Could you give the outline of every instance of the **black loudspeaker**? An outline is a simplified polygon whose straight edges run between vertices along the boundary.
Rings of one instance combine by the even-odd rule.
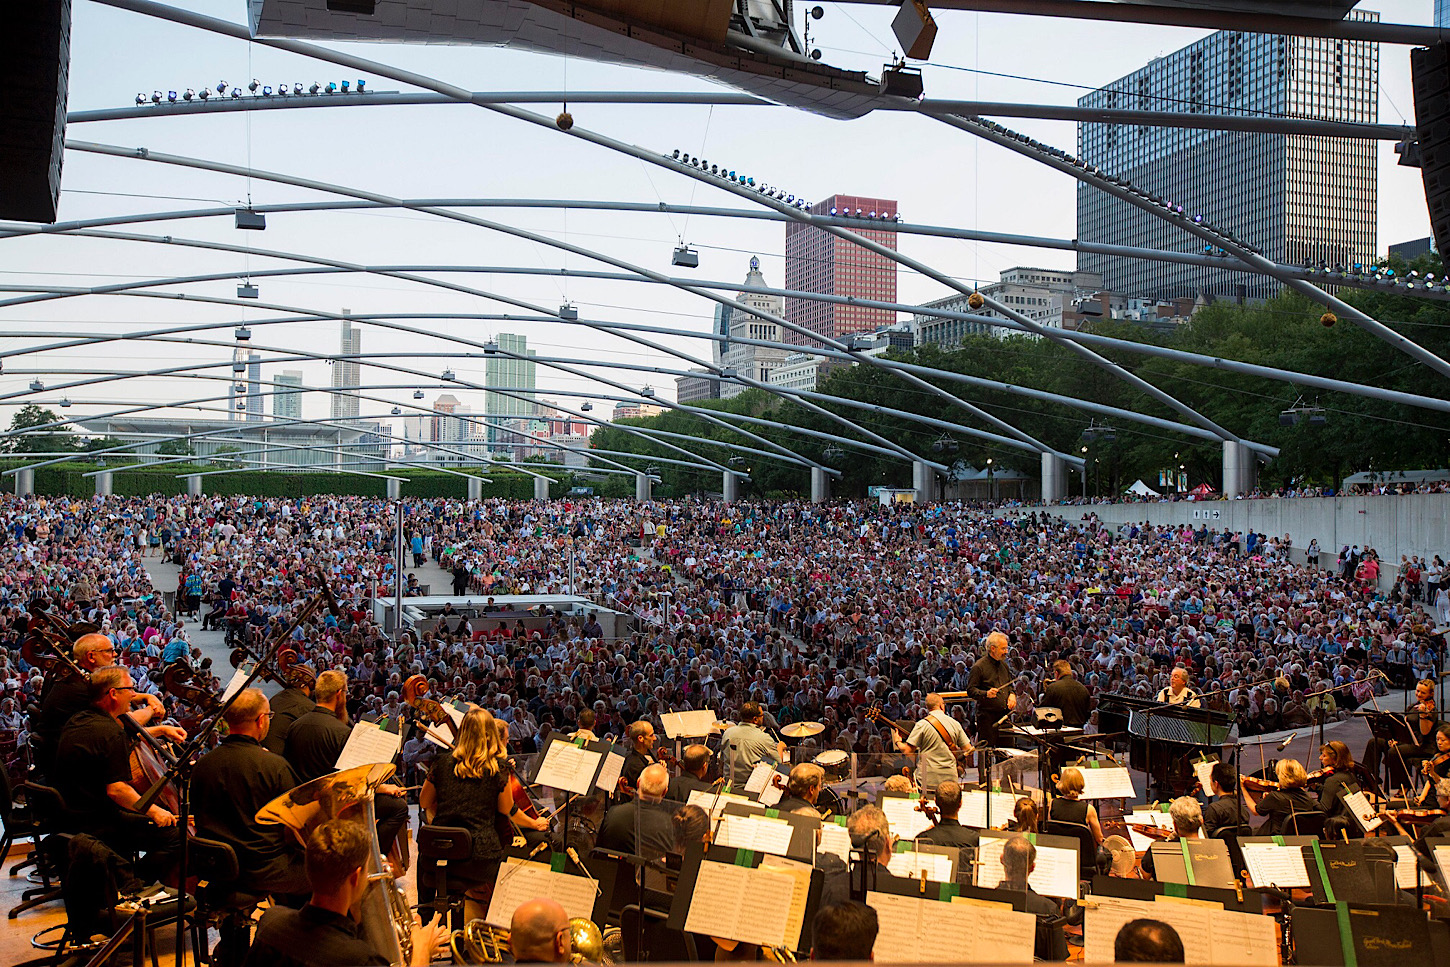
[[[28,0],[4,5],[0,30],[0,127],[0,218],[47,223],[56,222],[66,115],[72,0]]]
[[[1450,46],[1443,42],[1430,47],[1411,50],[1411,60],[1416,122],[1416,139],[1418,143],[1420,164],[1434,240],[1442,258],[1450,259]]]

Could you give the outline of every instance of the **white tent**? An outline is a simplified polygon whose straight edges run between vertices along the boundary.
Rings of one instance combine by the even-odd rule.
[[[1158,496],[1159,494],[1140,479],[1126,489],[1125,493],[1130,493],[1142,496]]]

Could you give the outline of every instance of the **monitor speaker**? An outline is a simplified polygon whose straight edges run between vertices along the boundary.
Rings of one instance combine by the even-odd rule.
[[[44,0],[40,2],[6,3],[0,33],[0,148],[0,218],[53,224],[57,216],[66,114],[71,14],[71,0]]]
[[[1411,52],[1411,61],[1419,160],[1433,235],[1437,249],[1443,258],[1450,258],[1450,190],[1450,46],[1443,42]]]

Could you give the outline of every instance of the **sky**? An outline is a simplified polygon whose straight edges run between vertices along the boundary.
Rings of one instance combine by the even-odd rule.
[[[596,146],[473,106],[452,105],[277,111],[71,124],[67,138],[189,156],[320,180],[397,197],[566,198],[742,207],[744,202],[722,191]],[[1074,237],[1075,181],[925,117],[883,111],[847,122],[785,108],[573,104],[575,124],[665,154],[677,147],[814,200],[837,192],[897,199],[904,221],[1043,236]],[[1082,94],[1206,35],[1209,31],[945,11],[925,83],[927,96],[1071,104]],[[296,55],[80,0],[75,0],[69,86],[70,111],[131,105],[137,93],[229,84],[366,80],[375,91],[408,88]],[[413,211],[273,213],[264,232],[238,232],[229,218],[149,222],[122,230],[303,253],[370,265],[449,265],[608,269],[591,259]],[[751,255],[759,255],[767,283],[783,285],[783,224],[660,214],[498,208],[476,213],[664,272],[712,280],[743,281]],[[291,265],[275,259],[130,241],[34,236],[0,240],[0,297],[31,287],[91,287],[148,279],[231,272],[227,280],[157,287],[156,291],[229,298],[246,273]],[[228,383],[152,376],[54,392],[69,370],[147,370],[196,362],[219,364],[207,373],[230,377],[230,346],[101,343],[3,360],[0,421],[20,402],[74,400],[69,416],[227,393]],[[66,153],[61,220],[239,204],[328,200],[326,193],[126,158]],[[715,91],[700,79],[489,46],[330,45],[477,91],[562,90]],[[202,337],[230,343],[232,325],[291,313],[149,298],[87,295],[0,308],[0,346],[11,349],[55,342],[71,333],[121,333],[200,322],[226,325]],[[709,331],[714,303],[664,286],[548,277],[469,273],[435,276],[547,307],[571,301],[585,318]],[[262,302],[323,312],[489,313],[510,311],[496,302],[375,275],[326,275],[258,280]],[[429,319],[409,324],[482,342],[497,332],[522,332],[541,356],[686,368],[689,364],[597,331],[568,325]],[[825,16],[810,27],[829,64],[876,73],[895,50],[889,7],[823,3]],[[900,249],[960,280],[990,282],[1012,265],[1071,268],[1071,253],[902,235]],[[1397,167],[1391,144],[1381,143],[1378,212],[1380,246],[1430,234],[1419,170]],[[1408,47],[1382,45],[1380,121],[1414,123]],[[258,328],[252,341],[259,347],[336,352],[338,323],[320,320]],[[449,353],[451,343],[421,335],[364,328],[363,349],[375,353]],[[463,381],[484,382],[484,360],[431,357],[385,361],[438,374],[449,365]],[[1003,119],[1009,126],[1071,152],[1077,143],[1073,123]],[[383,417],[392,401],[411,406],[414,376],[363,369],[363,383],[407,383],[362,410]],[[1390,22],[1429,24],[1432,0],[1391,0],[1365,5]],[[245,20],[245,0],[179,0],[178,6],[236,22]],[[914,304],[946,294],[938,283],[901,271],[897,299]],[[590,379],[539,368],[538,389],[601,391]],[[618,381],[674,397],[673,376],[623,372]],[[283,362],[263,370],[300,369],[308,386],[329,385],[328,364]],[[445,390],[482,412],[482,395],[426,380],[426,403]],[[669,255],[683,241],[699,251],[698,270],[673,269]],[[709,343],[668,335],[657,341],[706,359]],[[310,395],[303,417],[326,417],[327,397]],[[50,389],[32,396],[5,398],[25,391],[37,372]],[[551,117],[559,105],[530,106]]]

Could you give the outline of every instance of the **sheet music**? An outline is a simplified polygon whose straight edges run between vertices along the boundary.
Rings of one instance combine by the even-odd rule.
[[[1011,910],[960,903],[950,903],[870,891],[865,900],[877,913],[879,930],[873,952],[873,960],[885,963],[1030,963],[1033,958],[1036,918],[1032,915]]]
[[[772,781],[760,793],[757,800],[759,804],[769,807],[774,806],[780,802],[783,797],[783,786]]]
[[[611,749],[604,757],[604,761],[597,779],[595,783],[595,787],[609,793],[613,793],[616,788],[627,756]]]
[[[925,812],[917,808],[922,800],[896,796],[883,796],[878,803],[888,819],[890,832],[900,839],[905,840],[914,839],[932,826],[932,822]]]
[[[724,814],[718,823],[715,842],[722,846],[747,849],[787,857],[794,827],[786,820],[754,815]]]
[[[223,704],[230,700],[234,694],[238,692],[255,667],[255,663],[245,660],[235,671],[222,693],[221,700]]]
[[[893,854],[888,864],[889,871],[896,876],[918,879],[924,870],[928,879],[932,881],[949,883],[955,881],[955,870],[950,856],[938,853],[909,850]]]
[[[731,793],[714,793],[702,790],[695,790],[690,792],[687,800],[689,804],[699,806],[711,815],[712,822],[718,818],[726,805],[731,802],[755,804],[749,798]]]
[[[534,779],[535,784],[579,794],[587,794],[590,790],[602,757],[601,753],[581,748],[566,741],[554,741],[547,747],[544,758]]]
[[[1159,811],[1131,812],[1124,821],[1129,824],[1149,825],[1172,832],[1174,828],[1170,814]],[[1129,837],[1135,851],[1142,852],[1147,852],[1155,840],[1139,832],[1128,824]]]
[[[1242,843],[1241,847],[1246,865],[1254,885],[1260,887],[1272,885],[1282,888],[1296,887],[1309,888],[1311,884],[1301,848],[1297,846],[1280,846],[1270,843]]]
[[[587,877],[555,872],[547,864],[525,861],[510,856],[500,869],[486,918],[488,923],[497,927],[508,928],[515,910],[522,904],[540,897],[549,897],[559,902],[569,917],[592,918],[598,890],[596,883]]]
[[[385,731],[374,723],[358,722],[353,727],[348,739],[335,764],[335,769],[342,770],[361,765],[392,762],[400,749],[401,737],[400,733]]]
[[[707,736],[713,729],[716,718],[714,711],[706,709],[663,713],[661,717],[662,725],[666,736],[671,739],[680,738],[694,738]]]
[[[754,767],[744,787],[745,792],[758,794],[765,790],[770,783],[770,778],[775,770],[775,763],[768,761],[763,761]]]
[[[801,950],[801,934],[804,929],[805,912],[808,903],[813,865],[777,856],[770,856],[762,859],[758,869],[789,876],[792,881],[792,889],[790,907],[787,916],[788,924],[797,925],[795,934],[786,936],[786,946],[793,950]]]
[[[1396,886],[1401,889],[1413,890],[1416,886],[1416,874],[1418,873],[1420,884],[1426,886],[1432,885],[1433,881],[1429,875],[1419,868],[1414,850],[1409,844],[1397,844],[1392,847],[1396,856],[1395,868]]]
[[[1342,796],[1342,800],[1365,832],[1370,832],[1382,825],[1383,821],[1372,807],[1363,791],[1357,790]]]
[[[1076,733],[1080,733],[1084,731],[1081,727],[1065,726],[1047,729],[1043,729],[1033,725],[1023,725],[1017,727],[1013,730],[1027,735],[1036,736]]]
[[[1080,768],[1084,781],[1084,789],[1080,796],[1083,800],[1100,799],[1135,799],[1137,794],[1134,789],[1130,772],[1125,768],[1117,767],[1095,768]]]
[[[817,849],[818,855],[822,853],[830,853],[836,855],[844,862],[849,863],[849,855],[851,846],[849,834],[846,827],[828,821],[821,824],[821,839]]]
[[[1013,816],[1017,797],[1010,793],[994,792],[990,794],[982,790],[971,790],[962,792],[962,804],[959,815],[961,825],[973,828],[984,829],[990,826],[999,826]],[[989,794],[991,798],[991,823],[988,822],[987,805]]]
[[[441,707],[453,723],[453,729],[451,733],[446,725],[429,723],[425,727],[425,739],[444,749],[451,749],[453,745],[453,738],[461,727],[466,711],[458,709],[450,702],[442,702]]]
[[[1079,887],[1079,865],[1076,850],[1037,845],[1035,867],[1027,881],[1034,891],[1042,895],[1077,899]],[[983,837],[978,850],[975,885],[987,888],[998,888],[1006,876],[1001,860],[1006,838]]]
[[[1123,925],[1137,918],[1155,919],[1172,925],[1184,943],[1186,964],[1256,967],[1277,967],[1279,960],[1274,918],[1189,904],[1133,900],[1097,895],[1087,908],[1084,926],[1084,963],[1114,963],[1114,940]]]
[[[783,947],[789,940],[798,940],[801,924],[789,922],[796,879],[779,872],[704,860],[700,864],[684,930],[741,942]]]
[[[1438,845],[1433,848],[1433,855],[1440,869],[1441,875],[1445,880],[1450,881],[1450,847]]]
[[[1193,763],[1194,772],[1204,794],[1212,795],[1211,772],[1217,762],[1212,760],[1200,760]]]

